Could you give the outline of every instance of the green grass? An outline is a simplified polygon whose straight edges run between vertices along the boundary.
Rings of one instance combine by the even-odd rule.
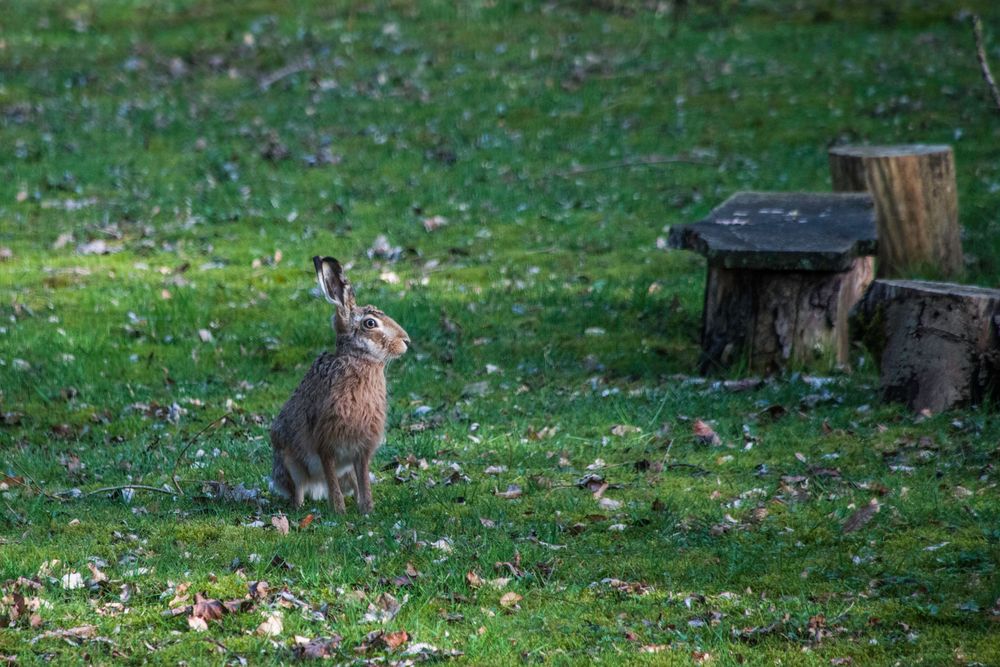
[[[695,367],[705,265],[692,254],[657,249],[664,226],[696,219],[735,190],[829,189],[825,147],[834,142],[946,142],[955,146],[969,282],[994,285],[1000,273],[998,121],[979,76],[968,27],[952,3],[718,3],[675,22],[641,2],[237,2],[109,0],[105,2],[5,2],[0,17],[0,246],[12,250],[0,272],[0,472],[8,476],[0,508],[0,618],[10,619],[17,577],[38,578],[39,628],[22,616],[0,635],[0,655],[35,662],[269,663],[293,660],[294,637],[343,636],[335,660],[399,659],[407,646],[426,641],[470,664],[555,663],[690,664],[707,652],[715,664],[999,664],[996,632],[1000,535],[996,488],[1000,423],[990,408],[919,419],[878,401],[869,367],[818,389],[792,373],[744,394],[684,379]],[[163,487],[189,438],[224,413],[231,421],[198,437],[178,465],[178,477],[266,488],[269,422],[316,355],[333,344],[327,305],[311,294],[313,254],[331,254],[348,264],[361,301],[375,303],[407,327],[417,349],[390,368],[391,425],[379,456],[374,515],[334,517],[324,508],[219,501],[185,480],[183,497],[139,490],[129,502],[104,492],[61,502],[44,495],[130,484]],[[310,606],[284,608],[273,594],[197,633],[182,616],[163,616],[180,583],[222,601],[243,597],[258,579]],[[367,633],[382,627],[410,635],[407,645],[355,653]],[[599,458],[613,508],[574,485]],[[986,1],[965,3],[983,13],[995,66],[1000,68],[1000,13]],[[406,602],[385,626],[362,619],[383,592]],[[109,581],[65,590],[62,578],[96,560]],[[874,496],[882,510],[858,532],[842,533],[841,524]],[[379,233],[405,252],[394,264],[365,257]],[[650,155],[698,157],[705,164],[612,165]],[[78,648],[50,632],[89,625],[105,640],[82,639]],[[691,433],[695,418],[711,422],[724,444],[700,445]],[[284,630],[272,639],[254,633],[266,613],[281,610]],[[307,58],[313,65],[261,89],[260,80]],[[81,255],[78,246],[102,238],[121,252]],[[501,588],[469,586],[468,574],[511,578]],[[428,234],[420,221],[436,214],[449,223]],[[284,511],[292,522],[287,536],[270,525]],[[470,480],[445,485],[454,463]],[[515,610],[499,603],[508,591],[523,596]],[[497,497],[511,483],[523,488],[517,500]],[[270,161],[272,136],[289,157]],[[306,165],[326,149],[336,164]],[[469,395],[468,384],[485,381],[486,395]],[[400,581],[410,563],[421,575]],[[293,568],[270,567],[277,555]]]

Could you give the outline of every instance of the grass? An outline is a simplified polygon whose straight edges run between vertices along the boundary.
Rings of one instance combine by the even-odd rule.
[[[946,142],[955,146],[969,281],[994,285],[1000,272],[996,211],[1000,125],[979,77],[968,27],[950,3],[725,3],[691,12],[681,23],[636,3],[230,2],[108,0],[104,2],[7,2],[0,22],[1,119],[0,242],[13,256],[0,263],[0,458],[5,476],[0,513],[0,615],[12,625],[0,635],[0,654],[32,662],[276,663],[294,659],[295,638],[342,637],[336,661],[395,660],[422,642],[469,664],[604,662],[638,664],[996,664],[1000,545],[996,494],[999,423],[991,408],[920,418],[878,401],[869,367],[820,385],[807,375],[788,374],[746,393],[693,379],[705,267],[697,257],[656,247],[665,225],[694,220],[735,190],[829,189],[825,150],[831,142]],[[336,517],[319,505],[295,512],[263,493],[262,503],[217,499],[199,479],[266,490],[269,421],[317,354],[333,344],[328,307],[312,295],[311,256],[319,252],[347,262],[361,300],[383,308],[409,330],[417,349],[390,368],[391,425],[376,462],[375,514]],[[240,599],[261,579],[273,592],[199,631],[166,612],[175,596]],[[59,501],[48,495],[130,484],[166,488],[177,462],[184,495],[137,490],[131,498],[105,492]],[[996,64],[1000,14],[988,2],[969,2],[983,13]],[[862,529],[844,534],[841,525],[874,497],[881,508]],[[610,483],[603,505],[575,482],[592,471]],[[379,233],[403,251],[395,262],[366,257]],[[403,605],[385,624],[364,619],[389,593]],[[627,167],[628,160],[675,154],[702,162]],[[409,634],[395,651],[366,634],[378,629]],[[722,444],[706,445],[692,435],[698,418],[712,425]],[[280,635],[261,637],[256,628],[275,610],[283,615]],[[100,239],[117,252],[87,255],[81,246]],[[39,606],[33,628],[14,590]],[[449,224],[427,233],[421,221],[439,214]],[[287,536],[271,525],[284,512],[291,523]],[[515,500],[495,495],[514,483],[523,491]],[[283,587],[306,608],[274,596]],[[228,422],[190,439],[223,414]]]

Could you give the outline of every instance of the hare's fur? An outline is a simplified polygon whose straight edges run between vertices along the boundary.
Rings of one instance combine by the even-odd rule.
[[[321,288],[336,310],[333,321],[337,336],[337,348],[318,357],[272,424],[270,435],[273,449],[271,489],[301,506],[306,496],[316,499],[327,498],[334,511],[344,511],[344,495],[354,495],[362,512],[370,512],[372,505],[369,472],[370,460],[383,440],[387,410],[385,370],[387,362],[406,352],[409,336],[395,321],[373,306],[355,306],[352,289],[336,259],[318,257],[314,259]]]

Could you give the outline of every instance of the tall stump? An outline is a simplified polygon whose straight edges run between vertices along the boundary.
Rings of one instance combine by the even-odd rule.
[[[829,158],[833,188],[840,191],[869,191],[875,203],[878,234],[878,277],[900,277],[928,269],[944,277],[958,276],[963,270],[954,161],[952,147],[944,145],[902,145],[898,146],[839,146],[829,150]]]
[[[954,407],[976,404],[995,394],[1000,385],[1000,339],[997,334],[1000,323],[1000,290],[955,284],[920,281],[875,280],[851,314],[852,337],[861,339],[870,350],[880,370],[880,385],[884,400],[904,402],[912,409],[938,412]]]

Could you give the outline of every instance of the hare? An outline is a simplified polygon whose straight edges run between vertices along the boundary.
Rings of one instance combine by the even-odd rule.
[[[372,305],[356,306],[352,287],[337,259],[313,257],[319,287],[327,300],[336,307],[331,323],[336,334],[336,349],[319,356],[273,422],[270,433],[273,455],[271,486],[273,491],[293,501],[296,507],[302,505],[306,494],[317,500],[326,497],[332,510],[340,514],[345,510],[343,486],[348,486],[348,495],[355,495],[360,512],[369,513],[373,507],[369,473],[370,461],[384,437],[387,408],[385,369],[388,362],[404,354],[411,342],[408,334],[397,322]]]

